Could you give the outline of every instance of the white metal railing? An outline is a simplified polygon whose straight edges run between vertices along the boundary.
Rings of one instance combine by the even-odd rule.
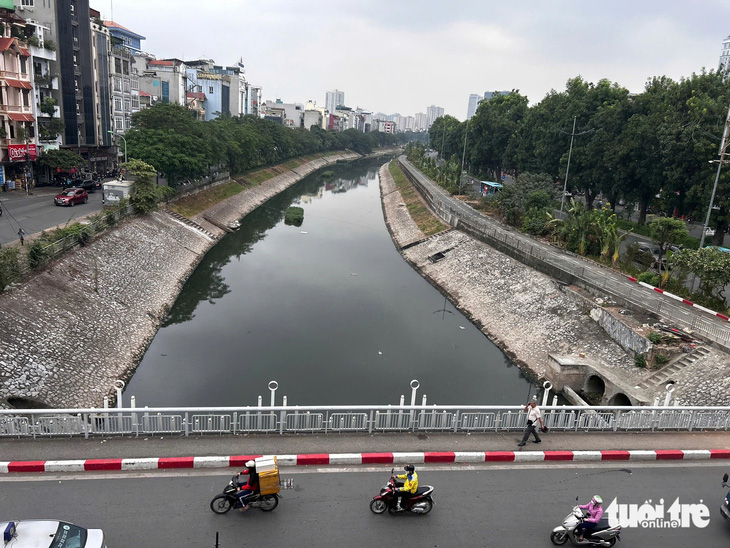
[[[441,431],[457,432],[498,432],[523,430],[526,424],[526,416],[522,406],[384,405],[368,406],[282,406],[226,408],[137,408],[26,410],[0,409],[0,437],[42,437],[55,436],[84,437],[116,435],[133,436],[165,433],[182,436],[208,434],[268,433],[354,433]],[[659,431],[730,430],[730,407],[680,407],[676,406],[636,407],[607,407],[543,406],[544,423],[553,431],[635,431],[650,432]]]

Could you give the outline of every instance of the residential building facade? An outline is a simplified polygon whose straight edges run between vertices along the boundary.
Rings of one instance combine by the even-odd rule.
[[[326,92],[325,108],[331,113],[335,112],[339,106],[345,105],[345,96],[344,92],[336,89],[334,90]]]

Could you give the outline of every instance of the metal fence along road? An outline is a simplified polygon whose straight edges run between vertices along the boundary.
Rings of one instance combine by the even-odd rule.
[[[447,223],[483,241],[498,250],[565,283],[573,284],[608,295],[617,300],[655,314],[690,329],[697,335],[730,349],[730,323],[694,308],[682,304],[645,287],[638,286],[610,268],[604,267],[560,248],[533,239],[476,211],[459,200],[452,197],[401,156],[399,162],[408,178],[418,189],[433,210]]]
[[[527,417],[522,406],[382,406],[284,406],[221,408],[137,408],[42,410],[0,410],[0,437],[34,438],[66,436],[70,437],[172,435],[187,436],[191,435],[265,433],[279,434],[304,433],[450,432],[493,432],[520,431],[525,428]],[[552,431],[652,432],[665,431],[726,430],[730,429],[730,407],[574,407],[547,406],[542,408],[544,422]]]

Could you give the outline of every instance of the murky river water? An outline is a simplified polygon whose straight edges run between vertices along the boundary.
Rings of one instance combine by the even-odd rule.
[[[403,260],[393,245],[383,219],[377,172],[383,159],[334,166],[335,176],[325,180],[320,173],[309,176],[243,219],[241,229],[227,236],[208,253],[184,287],[165,324],[157,334],[125,392],[125,398],[135,394],[139,406],[220,406],[255,405],[257,396],[264,395],[264,405],[269,403],[268,381],[278,380],[277,404],[285,394],[290,405],[345,404],[396,404],[401,393],[410,401],[409,381],[419,379],[418,404],[425,393],[430,404],[516,404],[525,401],[529,384],[517,367],[493,344]],[[285,225],[284,212],[291,204],[304,208],[304,222],[300,227]]]

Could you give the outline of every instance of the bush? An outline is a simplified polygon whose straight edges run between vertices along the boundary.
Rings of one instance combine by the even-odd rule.
[[[638,276],[638,281],[646,283],[655,287],[659,287],[659,275],[654,272],[644,272]]]
[[[522,227],[522,231],[534,236],[539,236],[544,234],[547,223],[544,212],[533,209],[523,221]]]
[[[655,366],[659,367],[665,364],[669,361],[669,358],[665,355],[661,354],[657,354],[654,358],[654,362]]]
[[[647,336],[647,339],[654,344],[659,344],[663,339],[662,335],[658,333],[654,332],[650,332]]]
[[[635,367],[646,368],[647,365],[645,356],[642,354],[636,354],[634,360]]]
[[[19,257],[19,249],[16,247],[1,249],[0,252],[0,292],[4,291],[4,288],[13,283],[20,281],[21,277],[21,271]]]
[[[297,226],[297,227],[301,226],[303,222],[304,212],[303,208],[299,207],[289,207],[285,213],[285,224],[290,225]]]
[[[50,260],[50,255],[45,248],[46,244],[41,237],[31,243],[28,247],[27,258],[29,267],[33,270],[37,270],[43,267]]]

